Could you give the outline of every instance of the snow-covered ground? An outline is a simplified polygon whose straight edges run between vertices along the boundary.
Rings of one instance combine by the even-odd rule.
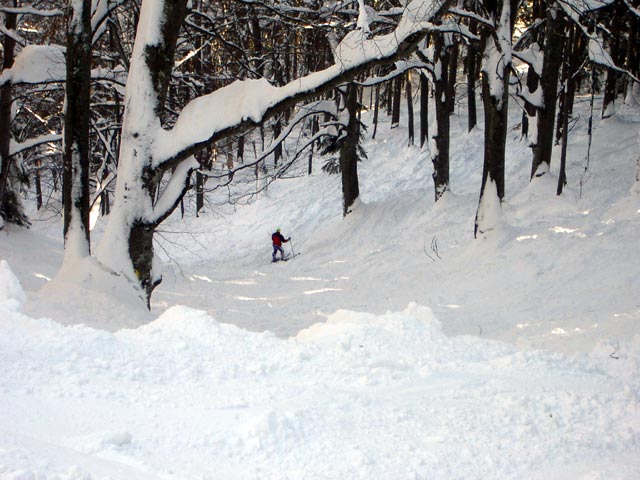
[[[211,207],[199,218],[175,216],[162,226],[157,249],[164,262],[164,280],[153,296],[151,314],[118,291],[96,292],[90,286],[109,284],[96,270],[70,272],[86,280],[79,286],[67,272],[54,280],[62,259],[60,222],[41,219],[28,231],[7,227],[0,238],[0,351],[0,479],[104,479],[636,479],[640,477],[640,193],[634,182],[639,147],[640,114],[630,109],[596,125],[589,166],[585,173],[587,145],[585,111],[572,132],[568,168],[569,184],[562,198],[555,195],[557,168],[529,184],[530,151],[514,128],[509,137],[504,224],[486,239],[472,240],[482,164],[482,130],[466,134],[464,116],[453,117],[451,192],[434,205],[430,162],[425,152],[406,145],[406,130],[379,126],[378,139],[365,145],[370,159],[360,164],[361,201],[346,219],[342,219],[339,178],[321,173],[278,181],[249,205]],[[270,264],[270,233],[279,226],[293,241],[285,247],[301,255],[285,263]]]

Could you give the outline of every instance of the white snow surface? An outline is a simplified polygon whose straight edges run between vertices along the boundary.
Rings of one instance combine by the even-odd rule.
[[[200,218],[173,216],[159,229],[158,248],[164,280],[155,293],[148,313],[128,283],[87,258],[58,272],[62,259],[61,223],[33,211],[34,226],[26,231],[7,225],[0,235],[0,474],[1,480],[164,479],[640,479],[640,192],[634,188],[640,113],[622,108],[609,120],[595,122],[589,171],[584,172],[588,97],[576,102],[580,117],[570,137],[567,187],[564,196],[556,197],[557,156],[548,171],[529,183],[531,153],[517,130],[509,131],[505,202],[484,211],[500,225],[474,241],[473,230],[482,170],[482,128],[467,134],[464,109],[452,117],[451,190],[435,205],[428,152],[406,146],[406,128],[391,129],[387,119],[379,126],[377,140],[364,143],[369,157],[359,165],[361,197],[352,214],[342,219],[339,177],[319,172],[305,176],[306,159],[249,205],[227,206],[214,193]],[[300,255],[285,263],[270,264],[270,233],[278,227],[293,240],[285,248]],[[104,221],[91,234],[99,242]],[[514,127],[521,112],[512,110]]]

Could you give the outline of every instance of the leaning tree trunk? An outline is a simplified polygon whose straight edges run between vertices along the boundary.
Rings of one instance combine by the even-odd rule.
[[[340,149],[340,164],[342,180],[343,202],[343,217],[350,213],[350,208],[359,196],[359,187],[357,167],[358,158],[358,154],[357,150],[359,141],[359,124],[357,118],[357,86],[353,83],[348,83],[345,102],[349,117],[347,128],[346,137]]]
[[[559,8],[549,8],[547,12],[544,48],[544,62],[540,80],[543,96],[543,105],[538,109],[537,122],[537,141],[532,145],[533,155],[531,178],[535,176],[538,169],[543,163],[550,166],[554,140],[554,126],[559,73],[562,63],[562,58],[564,39],[564,15]]]
[[[435,201],[438,201],[449,187],[449,158],[450,136],[450,101],[447,95],[449,89],[450,59],[449,46],[444,34],[435,35],[434,44],[434,92],[434,98],[436,110],[436,133],[433,137],[435,141],[435,149],[432,155],[432,160],[434,169],[433,176],[435,195]]]
[[[82,2],[69,1],[67,37],[66,80],[63,151],[63,188],[65,261],[76,258],[84,258],[90,254],[89,212],[89,161],[90,151],[89,138],[90,116],[91,44],[92,35],[91,28],[91,0],[82,0]]]

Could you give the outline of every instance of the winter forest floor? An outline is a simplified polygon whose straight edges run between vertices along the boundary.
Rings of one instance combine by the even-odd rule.
[[[339,177],[320,172],[304,177],[304,164],[246,205],[223,205],[225,192],[213,193],[201,218],[172,216],[161,228],[157,247],[165,278],[154,294],[150,313],[56,276],[62,257],[60,218],[38,213],[30,230],[5,229],[0,238],[0,322],[0,478],[292,479],[297,478],[389,478],[640,479],[640,191],[634,186],[636,162],[640,149],[640,108],[623,107],[614,118],[596,122],[587,171],[586,102],[578,103],[581,115],[570,136],[567,189],[556,197],[557,157],[548,173],[529,183],[531,154],[515,122],[509,136],[503,225],[483,239],[472,239],[482,166],[482,129],[466,134],[464,111],[454,117],[451,158],[451,191],[435,205],[428,152],[406,145],[406,129],[380,124],[377,139],[365,142],[369,159],[359,165],[361,198],[351,214],[342,219]],[[287,262],[271,264],[270,233],[278,227],[293,240],[284,249],[301,254]],[[101,223],[91,235],[100,237]]]

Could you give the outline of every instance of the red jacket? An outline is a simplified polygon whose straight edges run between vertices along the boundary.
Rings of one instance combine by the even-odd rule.
[[[272,234],[272,241],[274,246],[281,246],[283,242],[284,243],[288,242],[288,239],[285,239],[280,232],[276,232]]]

